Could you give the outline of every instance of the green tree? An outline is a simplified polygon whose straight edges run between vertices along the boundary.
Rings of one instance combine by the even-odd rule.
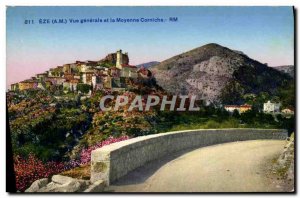
[[[278,94],[277,94],[279,98],[281,103],[282,103],[283,108],[286,107],[295,107],[295,83],[293,80],[292,82],[288,84],[285,86],[279,88],[278,90]]]
[[[250,93],[248,93],[244,95],[243,98],[246,104],[253,105],[255,103],[257,95],[256,97],[256,94]]]
[[[232,117],[236,118],[240,118],[240,114],[238,110],[236,108],[233,112]]]
[[[241,84],[240,84],[236,81],[231,81],[225,86],[221,93],[221,100],[223,104],[238,104],[243,102],[243,98],[244,90]]]
[[[77,90],[83,93],[88,93],[91,89],[91,85],[81,83],[77,85]]]

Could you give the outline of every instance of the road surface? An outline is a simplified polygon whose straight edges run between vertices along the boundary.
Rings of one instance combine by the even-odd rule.
[[[159,160],[150,163],[131,172],[110,186],[106,188],[106,192],[267,192],[280,191],[271,177],[267,177],[267,173],[272,163],[272,159],[279,156],[285,144],[285,141],[277,140],[255,140],[253,141],[246,141],[221,144],[175,154],[169,156]]]

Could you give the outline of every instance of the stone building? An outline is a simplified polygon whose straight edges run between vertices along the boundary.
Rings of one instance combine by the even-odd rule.
[[[87,65],[88,64],[84,62],[79,64],[78,63],[77,68],[78,72],[85,72],[91,69],[91,66]]]
[[[110,76],[115,77],[120,77],[121,71],[120,69],[116,67],[111,67],[113,68],[109,68],[109,72]]]
[[[71,73],[74,73],[72,74],[77,73],[78,73],[77,64],[75,63],[70,63]]]
[[[92,86],[93,90],[99,90],[103,88],[104,81],[102,77],[102,75],[93,75],[92,78]]]
[[[19,88],[19,84],[17,83],[13,83],[15,84],[11,84],[11,90],[13,91],[17,91]]]
[[[138,73],[137,72],[138,68],[136,66],[128,65],[122,65],[121,73],[121,77],[137,78],[138,77]]]
[[[39,83],[35,80],[25,80],[18,83],[19,90],[23,91],[21,90],[33,89],[37,88],[38,84]]]
[[[64,76],[64,77],[66,80],[67,81],[72,80],[70,79],[74,79],[74,74],[69,73],[65,73]]]
[[[79,82],[79,80],[77,79],[71,79],[71,80],[64,82],[63,85],[64,90],[75,91],[77,91],[77,86]]]
[[[264,103],[263,110],[265,113],[278,113],[280,112],[280,108],[281,104],[279,103],[273,103],[269,101],[266,103]]]
[[[63,85],[63,83],[67,80],[65,78],[61,77],[47,77],[46,80],[50,81],[52,85]]]
[[[104,84],[103,84],[105,89],[111,89],[112,87],[112,77],[107,75],[104,77]]]
[[[120,50],[116,52],[116,67],[120,69],[122,69],[122,65],[124,64],[128,64],[129,63],[128,54],[128,53],[123,54],[121,48]],[[126,58],[127,56],[127,60]]]
[[[66,64],[64,65],[63,66],[63,72],[69,74],[71,73],[71,65],[70,64]]]
[[[82,72],[82,81],[85,85],[86,84],[92,85],[92,76],[93,76],[95,72],[90,70],[86,70],[88,71]]]
[[[135,66],[129,65],[129,59],[125,60],[125,61],[123,60],[124,56],[124,55],[128,57],[128,55],[127,53],[123,54],[122,51],[123,50],[120,50],[116,52],[116,68],[120,69],[120,77],[124,77],[137,78],[138,76],[137,72],[138,68]]]
[[[47,77],[47,73],[39,73],[41,74],[37,74],[36,77],[38,80],[43,81],[45,81],[43,80]]]

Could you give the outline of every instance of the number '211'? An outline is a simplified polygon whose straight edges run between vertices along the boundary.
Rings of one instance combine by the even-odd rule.
[[[34,20],[26,20],[25,19],[24,24],[34,24]]]

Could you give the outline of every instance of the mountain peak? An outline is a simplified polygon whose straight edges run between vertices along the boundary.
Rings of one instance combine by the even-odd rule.
[[[225,47],[221,45],[216,43],[209,43],[202,46],[203,47],[223,47],[223,48]]]
[[[208,101],[217,101],[220,99],[222,91],[230,82],[234,81],[242,86],[247,92],[256,93],[263,91],[272,91],[280,84],[285,77],[272,68],[270,68],[263,64],[250,58],[242,52],[240,51],[233,50],[215,43],[210,43],[191,50],[168,59],[151,68],[154,72],[158,84],[166,90],[172,93],[181,94],[194,94],[198,96],[198,98]]]
[[[163,70],[167,70],[172,68],[175,69],[178,62],[184,62],[199,63],[203,61],[206,61],[213,57],[217,57],[229,59],[227,58],[242,58],[241,56],[242,54],[234,51],[226,47],[220,45],[216,43],[210,43],[200,47],[192,49],[192,50],[186,52],[175,56],[166,60],[155,66],[155,68]]]

